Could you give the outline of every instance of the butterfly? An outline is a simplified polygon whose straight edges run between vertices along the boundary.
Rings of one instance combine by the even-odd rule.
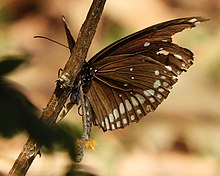
[[[95,55],[87,62],[85,61],[82,69],[76,80],[72,90],[71,100],[72,104],[77,104],[82,96],[84,100],[84,113],[92,124],[99,127],[104,131],[110,130],[110,131],[124,128],[134,122],[139,122],[140,119],[157,108],[169,94],[172,87],[177,81],[178,76],[189,68],[193,63],[193,53],[189,50],[179,46],[172,42],[172,36],[177,33],[187,28],[193,28],[197,24],[208,20],[201,17],[190,17],[171,20],[154,25],[127,36],[111,44],[103,49]],[[74,46],[74,40],[68,40],[72,47]],[[82,85],[81,92],[78,85]],[[66,26],[68,32],[69,30]]]

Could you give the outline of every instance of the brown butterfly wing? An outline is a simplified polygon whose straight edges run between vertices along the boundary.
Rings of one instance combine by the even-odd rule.
[[[140,118],[155,110],[158,106],[168,95],[173,84],[177,82],[177,76],[190,67],[193,63],[193,53],[187,49],[181,47],[173,43],[171,37],[174,34],[188,28],[194,27],[196,23],[205,21],[205,19],[198,17],[193,17],[189,18],[183,18],[164,22],[142,30],[124,38],[116,42],[105,48],[92,58],[89,62],[91,64],[93,76],[89,86],[85,91],[87,92],[87,96],[91,105],[94,119],[94,124],[101,127],[104,131],[109,130],[113,130],[123,128],[132,122],[138,122]]]

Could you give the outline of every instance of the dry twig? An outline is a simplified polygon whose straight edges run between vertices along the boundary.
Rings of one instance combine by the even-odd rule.
[[[69,85],[72,85],[77,75],[83,66],[83,62],[87,55],[89,47],[91,43],[93,38],[105,4],[106,0],[94,0],[91,6],[85,21],[82,26],[77,39],[75,46],[72,51],[70,57],[65,66],[61,76],[60,75],[60,80],[62,80]],[[33,161],[39,152],[42,144],[39,144],[35,141],[33,139],[29,138],[15,162],[12,168],[9,173],[9,175],[17,175],[22,176],[26,174]],[[69,95],[71,90],[70,87],[66,87],[58,97],[55,90],[52,96],[42,114],[41,119],[52,126],[55,122]]]

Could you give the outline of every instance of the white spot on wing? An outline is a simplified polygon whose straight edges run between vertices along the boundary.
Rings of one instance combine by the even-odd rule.
[[[162,92],[166,91],[162,88],[159,88],[158,91],[162,93]]]
[[[160,99],[162,98],[162,95],[161,94],[157,94],[157,98]]]
[[[136,113],[137,111],[137,115],[138,113],[139,115],[143,112],[139,109],[137,109]]]
[[[135,121],[135,116],[133,115],[132,114],[130,118],[132,122],[134,119]]]
[[[134,106],[138,106],[138,102],[132,95],[131,97],[131,101],[133,105]]]
[[[159,55],[157,54],[162,54],[166,56],[170,53],[169,52],[160,48],[158,52],[155,54]]]
[[[168,71],[172,71],[172,67],[170,66],[165,66],[165,67]]]
[[[173,75],[172,78],[173,80],[177,80],[178,79],[177,76]]]
[[[153,85],[154,88],[157,88],[161,86],[160,80],[156,80]]]
[[[155,70],[155,75],[158,76],[159,75],[159,71],[157,70]]]
[[[141,95],[136,93],[135,96],[138,100],[140,103],[141,104],[142,104],[147,100]]]
[[[146,108],[146,110],[148,113],[152,111],[151,105],[147,105]]]
[[[105,122],[107,130],[108,129],[110,129],[110,127],[109,122],[107,117],[105,117]]]
[[[123,114],[125,113],[125,108],[123,103],[120,103],[119,108],[120,113]]]
[[[146,47],[150,45],[150,43],[149,42],[145,42],[144,45],[144,47]]]
[[[120,128],[121,126],[121,121],[118,121],[116,124],[117,128]]]
[[[180,60],[182,60],[182,56],[177,54],[174,54],[174,57]]]
[[[119,114],[118,109],[115,108],[113,111],[113,114],[116,120],[119,116]]]
[[[167,82],[163,82],[163,86],[166,87],[170,86],[169,85]]]
[[[166,78],[166,76],[160,76],[162,77],[160,78],[165,80]]]
[[[122,122],[123,120],[123,124],[127,124],[127,119],[123,119]]]
[[[132,107],[129,101],[127,100],[125,100],[125,104],[127,111],[131,111],[132,109]]]
[[[190,19],[188,22],[193,23],[197,22],[197,19],[195,18]]]
[[[116,125],[112,124],[112,130],[115,130],[115,126]]]
[[[124,85],[125,87],[129,85],[127,84],[126,82]]]
[[[132,75],[131,79],[134,80],[135,79]]]
[[[153,98],[151,98],[149,99],[151,103],[154,103],[155,101],[155,99]]]
[[[109,114],[109,118],[110,122],[114,122],[114,119],[113,114]]]
[[[130,68],[131,73],[133,70],[133,68]]]
[[[154,95],[155,91],[152,89],[148,89],[150,90],[145,90],[143,91],[146,96],[150,96]]]

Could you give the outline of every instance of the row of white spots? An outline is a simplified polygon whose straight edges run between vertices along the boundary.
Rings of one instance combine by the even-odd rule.
[[[150,99],[149,99],[151,103],[154,103],[155,102],[155,98],[154,98],[150,96],[154,96],[155,94],[155,90],[151,89],[147,89],[149,90],[144,90],[143,92],[147,97],[151,97]],[[156,95],[159,100],[160,99],[162,98],[162,95],[159,93]],[[158,91],[162,92],[165,90],[163,88],[159,88]]]
[[[123,104],[122,101],[119,105],[119,110],[115,108],[114,110],[113,108],[113,114],[111,113],[107,116],[109,117],[105,117],[105,121],[102,122],[102,124],[103,128],[106,124],[106,128],[109,129],[110,129],[110,125],[111,125],[111,129],[114,130],[115,128],[115,124],[109,124],[114,122],[119,118],[119,111],[120,113],[121,115],[125,114],[125,108],[128,112],[132,110],[132,106],[137,106],[139,105],[138,101],[142,104],[147,100],[141,95],[136,93],[133,97],[132,95],[131,98],[131,103],[127,99],[123,101],[125,102]],[[121,121],[117,121],[116,123],[116,127],[119,128],[121,127]],[[128,122],[127,119],[122,119],[122,122],[125,126]],[[131,115],[130,117],[131,121],[134,121],[135,119],[135,115]],[[140,115],[142,112],[139,108],[138,110],[137,108],[136,113]]]
[[[158,76],[159,76],[160,72],[157,70],[155,70],[155,75]],[[165,80],[166,78],[167,77],[163,75],[162,74],[161,79]],[[172,68],[168,66],[164,66],[170,70],[172,70]]]
[[[104,127],[106,124],[106,129],[109,130],[110,128],[110,124],[111,126],[112,131],[113,130],[115,129],[115,124],[111,123],[111,124],[109,122],[110,118],[109,121],[107,117],[105,117],[105,121],[102,121],[102,126]],[[116,127],[118,128],[122,127],[121,121],[117,121],[116,123]],[[128,119],[123,119],[122,122],[125,126],[128,122],[127,121],[127,120]],[[131,116],[131,119],[133,120],[136,118],[133,116]]]
[[[134,96],[131,96],[131,104],[129,100],[125,99],[123,104],[122,101],[119,105],[119,109],[115,108],[113,109],[113,113],[110,113],[107,118],[106,116],[103,122],[101,123],[104,128],[106,125],[107,130],[111,129],[114,130],[114,129],[122,127],[122,122],[124,125],[128,124],[128,120],[125,118],[123,118],[121,122],[119,119],[121,113],[121,115],[125,114],[125,108],[128,112],[131,111],[133,109],[132,105],[138,107],[140,102],[140,104],[144,104],[146,100],[146,98],[140,94],[138,93],[134,94]],[[150,97],[155,95],[155,90],[151,89],[147,89],[149,90],[144,90],[144,94],[149,97],[150,102],[153,103],[156,101],[154,97]],[[152,110],[151,104],[146,106],[146,111],[149,112],[153,111]],[[142,110],[141,109],[137,109],[136,112],[138,115],[142,114]],[[135,115],[131,115],[130,118],[131,122],[135,120]],[[158,99],[162,99],[162,95],[159,93],[156,96]],[[166,91],[162,88],[158,88],[158,92],[163,92]],[[122,97],[121,93],[118,97]],[[115,123],[116,121],[116,125]]]

